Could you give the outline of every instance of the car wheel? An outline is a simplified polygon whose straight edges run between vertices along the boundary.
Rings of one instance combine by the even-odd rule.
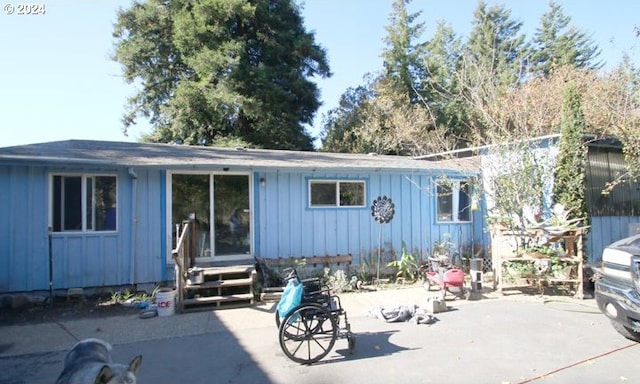
[[[640,342],[640,332],[634,331],[634,330],[615,321],[611,320],[611,323],[613,327],[617,332],[623,336],[628,339],[636,342]]]

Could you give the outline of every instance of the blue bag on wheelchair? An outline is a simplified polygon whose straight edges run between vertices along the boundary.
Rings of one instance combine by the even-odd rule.
[[[285,317],[301,304],[303,292],[304,288],[302,284],[297,281],[293,279],[287,283],[280,300],[277,306],[277,310],[281,318]]]

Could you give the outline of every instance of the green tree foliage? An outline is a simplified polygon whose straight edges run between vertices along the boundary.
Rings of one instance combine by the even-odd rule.
[[[396,91],[407,95],[410,103],[414,104],[420,101],[417,87],[422,70],[421,59],[421,44],[416,44],[416,39],[421,36],[424,30],[424,24],[416,21],[422,12],[410,13],[406,9],[411,0],[394,0],[389,20],[389,24],[385,27],[387,34],[384,40],[386,45],[381,55],[384,68],[382,76]]]
[[[422,41],[420,33],[428,28],[418,21],[419,13],[412,14],[407,11],[408,1],[395,0],[387,29],[386,45],[382,51],[383,71],[368,77],[363,85],[349,89],[343,96],[339,106],[328,114],[324,120],[323,150],[407,154],[427,154],[462,147],[502,143],[559,132],[562,101],[565,84],[572,81],[578,87],[588,132],[596,134],[612,134],[622,139],[629,167],[618,181],[640,175],[638,127],[638,70],[627,65],[608,73],[597,71],[599,50],[584,33],[570,25],[570,20],[556,3],[550,2],[549,11],[540,19],[540,28],[529,42],[521,32],[522,23],[511,18],[511,12],[503,6],[493,5],[480,1],[474,13],[473,28],[466,38],[459,38],[444,21],[439,21],[431,38]]]
[[[471,79],[475,79],[483,82],[490,81],[498,85],[509,86],[515,83],[521,78],[523,69],[523,61],[526,51],[525,35],[521,33],[522,23],[511,18],[511,11],[506,9],[504,5],[496,5],[488,6],[484,1],[480,1],[474,13],[473,26],[466,44],[464,57],[466,68]]]
[[[602,64],[596,61],[600,51],[596,45],[585,33],[578,30],[574,27],[570,26],[571,18],[563,13],[562,6],[551,0],[549,10],[540,18],[540,25],[537,29],[532,42],[530,61],[531,70],[535,73],[540,73],[546,76],[554,69],[569,65],[579,68],[598,69]]]
[[[252,145],[272,148],[313,150],[312,139],[304,127],[311,122],[319,104],[319,89],[309,79],[315,76],[330,76],[325,50],[315,43],[314,34],[305,31],[299,8],[293,1],[278,0],[147,0],[133,3],[130,8],[119,11],[113,34],[116,40],[114,59],[122,65],[126,81],[139,85],[139,91],[128,101],[128,109],[123,120],[125,133],[138,117],[148,117],[155,130],[145,139],[158,142],[180,141],[186,144],[209,144],[221,138],[237,138]]]
[[[372,152],[388,154],[415,155],[436,152],[452,148],[445,122],[452,121],[442,116],[450,111],[446,105],[453,105],[447,97],[449,91],[428,80],[431,76],[439,82],[455,65],[456,52],[451,50],[458,43],[451,31],[442,24],[438,40],[431,45],[417,42],[424,28],[422,23],[416,22],[421,13],[408,13],[407,6],[410,2],[406,0],[395,0],[393,5],[385,40],[386,44],[382,52],[383,70],[356,94],[343,94],[340,107],[331,111],[324,123],[323,150],[348,150],[358,152]],[[426,55],[432,50],[434,58],[427,64]]]
[[[580,96],[574,84],[570,83],[566,87],[561,114],[561,135],[558,156],[554,174],[554,183],[553,190],[554,202],[563,205],[568,213],[568,219],[587,218],[587,213],[585,197],[586,189],[586,173],[587,149],[584,141],[586,126],[582,110]]]
[[[423,62],[424,68],[420,81],[424,96],[423,100],[433,117],[436,127],[445,127],[450,135],[454,135],[461,139],[464,135],[464,122],[466,118],[466,107],[457,96],[460,90],[459,84],[455,75],[460,65],[460,58],[462,54],[462,41],[455,33],[449,24],[439,20],[433,36],[424,46]]]
[[[492,156],[487,163],[485,172],[489,175],[490,184],[485,192],[491,197],[493,205],[489,208],[491,216],[502,219],[506,219],[508,225],[514,228],[526,228],[529,223],[525,213],[539,209],[544,206],[545,183],[552,175],[548,159],[536,153],[535,148],[526,143],[518,143],[495,147],[491,151]]]
[[[421,71],[423,67],[420,55],[422,45],[414,43],[423,31],[422,24],[415,22],[421,13],[409,13],[406,7],[410,0],[394,0],[385,39],[386,44],[381,55],[384,61],[382,73],[372,78],[366,86],[359,88],[357,92],[346,93],[342,96],[340,106],[330,112],[324,122],[323,135],[323,150],[342,149],[358,152],[372,152],[388,154],[405,154],[413,152],[412,145],[406,141],[408,133],[407,128],[414,130],[424,130],[427,124],[422,120],[425,115],[419,81]]]
[[[357,129],[359,138],[374,152],[388,154],[408,154],[416,152],[414,139],[421,141],[429,125],[423,102],[425,96],[420,87],[419,80],[422,76],[423,67],[421,58],[422,44],[416,42],[424,31],[424,24],[417,21],[422,12],[410,13],[407,8],[411,0],[395,0],[392,5],[392,9],[386,29],[385,45],[381,54],[383,61],[383,71],[372,85],[373,94],[366,104],[366,113]]]
[[[357,136],[356,128],[360,125],[364,115],[366,102],[371,96],[371,92],[369,88],[365,86],[360,86],[356,88],[349,88],[340,98],[338,106],[330,111],[325,115],[323,123],[322,142],[322,151],[335,152],[341,152],[364,153],[371,151],[371,148]]]
[[[597,102],[594,111],[594,117],[590,120],[595,120],[597,125],[605,128],[604,133],[616,137],[622,142],[625,161],[625,169],[617,172],[613,175],[615,179],[609,184],[603,193],[610,193],[616,186],[639,181],[640,176],[640,70],[627,56],[618,67],[601,78],[592,91],[592,98]]]
[[[484,1],[480,1],[474,13],[473,26],[465,45],[461,64],[455,76],[460,90],[458,94],[461,101],[466,107],[466,126],[465,139],[476,145],[481,145],[504,141],[505,135],[513,136],[513,127],[508,119],[503,118],[502,103],[511,89],[517,87],[524,75],[524,59],[527,49],[524,36],[520,31],[522,23],[511,18],[511,12],[502,5],[488,6]]]

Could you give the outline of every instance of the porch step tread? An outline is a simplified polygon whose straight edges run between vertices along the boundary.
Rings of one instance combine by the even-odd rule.
[[[228,302],[249,300],[253,300],[254,296],[250,293],[245,294],[240,294],[220,296],[213,296],[194,298],[188,299],[184,299],[183,302],[185,306],[203,304],[212,304],[224,302]]]
[[[227,266],[225,267],[204,267],[204,275],[207,276],[215,275],[241,273],[252,273],[254,269],[254,266]]]
[[[262,290],[262,292],[268,293],[272,293],[277,292],[281,293],[284,291],[284,287],[263,287]]]
[[[210,304],[194,305],[186,307],[182,310],[182,313],[189,313],[207,311],[214,310],[218,310],[238,308],[246,308],[251,306],[254,304],[252,300],[247,299],[243,301],[235,301],[214,303]]]
[[[253,284],[253,278],[242,278],[240,279],[231,279],[210,281],[206,281],[202,284],[186,285],[184,289],[191,290],[203,289],[214,288],[218,288],[236,286],[249,286]]]
[[[282,292],[262,292],[260,296],[260,300],[263,302],[279,302],[282,296]]]

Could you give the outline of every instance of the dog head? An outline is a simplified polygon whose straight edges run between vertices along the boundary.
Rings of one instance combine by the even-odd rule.
[[[137,373],[142,361],[142,355],[136,357],[127,365],[113,362],[111,356],[111,345],[106,341],[99,339],[86,339],[77,343],[69,352],[65,358],[64,363],[64,369],[56,381],[56,384],[85,384],[89,383],[100,384],[136,384]]]
[[[142,355],[137,355],[128,365],[118,364],[104,365],[96,377],[94,384],[136,384],[136,376],[142,360]]]

